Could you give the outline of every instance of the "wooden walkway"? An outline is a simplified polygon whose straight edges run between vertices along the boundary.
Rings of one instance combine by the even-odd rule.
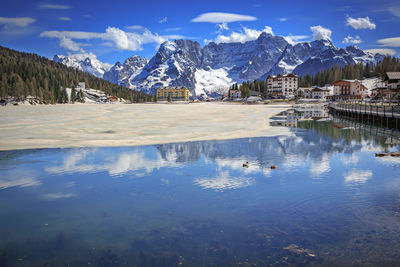
[[[374,116],[383,117],[395,118],[400,119],[400,106],[398,105],[387,106],[371,105],[360,103],[330,103],[328,108],[331,108],[335,110],[361,114],[366,115],[370,115]]]
[[[330,103],[329,106],[330,111],[337,115],[353,119],[364,122],[371,123],[390,129],[400,130],[400,106],[398,105],[387,106],[378,104],[376,105],[367,104],[362,102],[344,102],[342,103]]]

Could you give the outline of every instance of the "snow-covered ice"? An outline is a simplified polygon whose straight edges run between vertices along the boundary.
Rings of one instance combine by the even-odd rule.
[[[287,135],[291,134],[288,128],[269,126],[269,118],[274,115],[287,109],[290,105],[250,105],[219,103],[199,103],[195,104],[143,104],[121,105],[70,104],[60,105],[39,105],[35,106],[25,105],[0,107],[2,115],[0,119],[0,150],[6,150],[40,148],[75,147],[102,146],[125,146],[208,140],[228,139],[249,137]]]

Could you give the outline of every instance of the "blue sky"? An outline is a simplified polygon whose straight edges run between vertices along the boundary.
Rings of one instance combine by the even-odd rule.
[[[95,1],[49,1],[15,0],[3,3],[0,12],[0,45],[22,51],[35,53],[50,58],[55,54],[82,54],[91,53],[97,56],[99,60],[113,64],[117,61],[123,61],[128,57],[136,54],[150,58],[154,55],[159,44],[164,41],[182,38],[198,41],[202,46],[209,41],[224,42],[244,41],[256,38],[262,31],[271,32],[275,35],[285,36],[289,41],[296,42],[324,38],[331,39],[334,44],[339,47],[356,44],[363,49],[383,49],[387,53],[400,55],[400,2],[383,0],[379,1],[306,1],[284,1],[241,0],[166,1],[105,1],[101,0]]]

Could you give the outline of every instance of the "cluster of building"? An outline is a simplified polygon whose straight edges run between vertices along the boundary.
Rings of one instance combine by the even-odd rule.
[[[283,98],[290,99],[295,98],[333,101],[352,100],[356,100],[368,98],[388,98],[400,91],[400,72],[387,72],[386,76],[384,80],[373,85],[374,88],[370,90],[364,85],[362,81],[356,80],[339,80],[330,85],[323,87],[316,87],[306,88],[298,87],[298,77],[293,74],[270,76],[267,77],[267,89],[264,97],[269,98]],[[240,90],[234,90],[230,89],[228,94],[229,98],[242,98]],[[259,92],[251,92],[251,96],[259,94]]]
[[[75,88],[76,92],[82,91],[85,98],[85,102],[92,103],[109,103],[126,102],[126,100],[120,99],[116,96],[108,95],[104,92],[103,91],[91,88],[86,88],[86,86],[85,82],[79,82]],[[66,88],[70,100],[71,97],[71,88]]]
[[[257,91],[250,91],[250,96],[270,98],[279,98],[292,99],[297,98],[306,99],[335,101],[363,99],[367,97],[389,97],[399,91],[400,87],[400,72],[388,72],[385,77],[384,81],[375,84],[374,89],[370,90],[359,80],[340,80],[335,82],[331,85],[323,87],[316,87],[306,88],[298,87],[298,77],[293,74],[270,76],[267,77],[266,82],[267,88],[263,95]],[[189,89],[184,87],[169,87],[165,88],[157,88],[156,95],[158,101],[180,101],[189,102]],[[227,96],[231,99],[238,99],[242,98],[240,89],[230,89]],[[77,88],[84,87],[84,83],[80,83]]]
[[[372,90],[371,95],[371,97],[377,97],[385,99],[386,98],[390,98],[400,90],[400,72],[387,72],[384,81],[380,83],[377,83],[376,87]]]
[[[250,91],[250,96],[274,99],[279,98],[292,99],[297,98],[304,99],[328,101],[357,100],[367,98],[373,98],[378,97],[387,98],[398,92],[400,88],[400,72],[388,72],[384,80],[375,84],[374,89],[370,90],[364,85],[362,81],[356,80],[339,80],[330,85],[323,87],[316,87],[306,88],[298,87],[298,77],[292,74],[272,76],[268,76],[266,80],[266,90],[263,95],[257,91]],[[188,102],[190,96],[188,88],[182,87],[169,87],[165,88],[157,88],[156,95],[158,101],[181,101]],[[240,89],[230,89],[227,96],[231,99],[238,99],[242,98]],[[84,83],[80,83],[77,88],[84,87]]]
[[[387,72],[383,81],[376,83],[370,91],[359,81],[355,80],[356,81],[342,80],[333,83],[334,89],[332,94],[326,98],[333,101],[338,100],[356,100],[368,98],[374,99],[375,98],[384,99],[388,99],[399,92],[400,88],[400,72]]]

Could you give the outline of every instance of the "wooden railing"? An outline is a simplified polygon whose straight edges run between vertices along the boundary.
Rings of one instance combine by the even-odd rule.
[[[400,105],[394,105],[382,104],[378,103],[374,104],[363,102],[351,101],[353,102],[340,102],[330,103],[328,107],[341,111],[345,111],[355,113],[370,115],[387,117],[400,118]]]

